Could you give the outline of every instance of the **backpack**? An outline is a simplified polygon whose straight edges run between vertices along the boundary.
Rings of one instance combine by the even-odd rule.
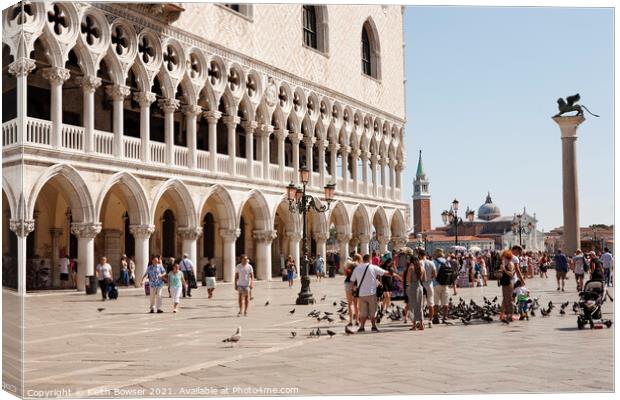
[[[456,280],[457,274],[453,267],[448,262],[436,260],[440,264],[439,266],[436,279],[440,285],[452,285]]]

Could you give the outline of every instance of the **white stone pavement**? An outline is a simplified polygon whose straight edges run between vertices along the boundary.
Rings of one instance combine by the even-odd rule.
[[[64,390],[62,397],[150,395],[155,396],[273,394],[265,388],[276,388],[282,394],[310,395],[317,394],[400,394],[543,392],[608,392],[613,390],[613,329],[578,331],[572,310],[560,317],[557,307],[551,317],[517,321],[507,326],[499,322],[435,327],[421,332],[412,332],[401,322],[382,323],[380,334],[366,333],[345,337],[343,323],[318,322],[305,316],[313,309],[336,311],[332,303],[343,298],[342,276],[317,283],[312,278],[312,289],[317,300],[326,295],[327,299],[314,306],[294,306],[298,288],[289,289],[285,281],[257,282],[248,317],[238,317],[234,291],[229,283],[218,285],[214,299],[206,299],[206,289],[198,288],[191,299],[182,299],[180,313],[172,314],[170,298],[164,297],[165,314],[147,314],[148,301],[141,289],[121,290],[119,300],[101,302],[100,297],[77,294],[33,295],[26,299],[25,372],[27,397],[34,397],[48,390]],[[546,280],[537,278],[528,282],[529,288],[542,304],[577,300],[572,280],[567,286],[572,290],[556,293],[554,278]],[[466,300],[499,295],[499,288],[493,282],[486,288],[460,289],[459,294]],[[334,337],[307,338],[306,334],[315,327],[330,328],[339,334]],[[242,341],[234,347],[220,341],[233,333],[237,326],[242,326]],[[612,303],[605,303],[606,317],[612,318]],[[297,338],[291,338],[291,331],[297,331]]]

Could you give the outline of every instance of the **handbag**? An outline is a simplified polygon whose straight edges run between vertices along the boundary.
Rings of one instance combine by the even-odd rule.
[[[365,270],[359,285],[358,284],[353,292],[353,297],[359,297],[359,291],[360,287],[364,280],[365,276],[370,264],[368,264]]]

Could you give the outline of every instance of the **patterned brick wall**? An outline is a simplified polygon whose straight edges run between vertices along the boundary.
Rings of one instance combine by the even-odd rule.
[[[414,208],[414,232],[416,233],[423,232],[431,230],[430,202],[430,199],[417,199],[413,201]]]

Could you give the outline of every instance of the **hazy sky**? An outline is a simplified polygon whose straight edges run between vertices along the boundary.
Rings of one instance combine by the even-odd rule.
[[[510,215],[526,206],[529,213],[536,213],[540,228],[547,230],[562,225],[562,183],[560,130],[550,116],[557,113],[557,98],[580,92],[582,103],[601,118],[586,115],[587,120],[578,128],[577,151],[581,226],[613,222],[613,10],[608,8],[431,7],[408,6],[405,15],[407,117],[406,140],[408,163],[403,179],[405,201],[411,201],[418,150],[422,149],[425,171],[430,181],[432,227],[442,224],[440,214],[456,196],[464,210],[468,205],[476,210],[484,202],[488,189],[503,215]]]

